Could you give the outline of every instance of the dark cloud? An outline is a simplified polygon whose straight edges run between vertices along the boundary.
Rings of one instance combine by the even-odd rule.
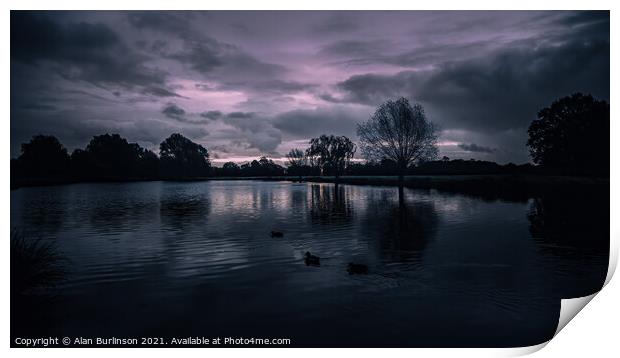
[[[526,127],[536,115],[537,110],[559,97],[578,91],[590,93],[600,98],[609,99],[609,40],[585,41],[579,40],[550,45],[533,42],[521,42],[496,52],[491,56],[479,59],[444,63],[429,71],[406,71],[391,75],[366,74],[353,76],[337,85],[342,95],[324,94],[319,97],[328,102],[352,102],[375,106],[389,98],[404,96],[420,102],[427,107],[427,113],[448,128],[459,128],[489,132]]]
[[[127,13],[127,18],[132,25],[140,29],[147,29],[162,32],[167,32],[178,36],[190,32],[188,18],[192,18],[192,13],[184,11],[131,11]]]
[[[219,119],[222,118],[223,114],[221,111],[208,111],[200,113],[200,116],[206,118],[213,120]]]
[[[569,13],[567,16],[562,17],[559,21],[561,23],[573,27],[586,26],[596,24],[605,23],[609,24],[610,13],[607,9],[602,11],[581,11]]]
[[[179,120],[183,120],[185,115],[186,115],[186,111],[182,108],[173,103],[167,105],[162,111],[163,114],[170,118],[176,119]]]
[[[527,127],[539,109],[559,97],[581,90],[603,99],[609,99],[609,11],[344,11],[340,12],[138,11],[11,11],[11,155],[19,152],[20,141],[40,132],[56,133],[67,146],[81,145],[93,135],[117,131],[132,141],[147,142],[155,146],[171,133],[180,131],[210,147],[227,148],[229,153],[219,152],[225,157],[284,153],[295,143],[323,133],[343,134],[355,139],[355,124],[368,118],[380,102],[403,95],[423,105],[429,118],[441,126],[442,151],[452,157],[463,155],[501,161],[527,161]],[[188,108],[209,108],[203,112],[191,112]]]
[[[227,124],[241,131],[245,139],[243,142],[247,143],[246,148],[253,148],[267,154],[273,154],[278,146],[282,141],[281,132],[272,125],[269,117],[260,116],[255,113],[243,112],[232,112],[225,115],[223,120]]]
[[[146,58],[127,47],[116,33],[106,25],[101,23],[77,22],[72,22],[61,24],[54,21],[49,12],[11,11],[11,56],[13,60],[37,66],[49,65],[62,76],[69,79],[78,79],[101,85],[118,85],[126,87],[157,85],[164,83],[165,75],[161,70],[145,66]]]
[[[364,66],[380,64],[385,64],[403,67],[431,66],[449,59],[464,59],[474,57],[497,46],[496,41],[481,41],[458,44],[425,44],[418,47],[404,49],[389,39],[379,40],[347,40],[339,41],[326,45],[319,51],[319,55],[333,60],[333,64],[345,66]]]
[[[254,113],[246,112],[231,112],[226,115],[226,118],[233,119],[245,119],[252,118],[254,117]]]
[[[368,118],[346,108],[324,108],[316,110],[296,110],[283,113],[275,117],[273,121],[274,127],[287,134],[303,138],[308,138],[327,133],[339,135],[344,135],[354,138],[357,123]]]
[[[52,105],[41,103],[29,103],[31,104],[26,104],[21,106],[20,108],[25,110],[46,111],[50,111],[55,110],[58,108]]]
[[[144,89],[143,88],[143,93],[152,95],[160,97],[183,97],[174,92],[161,87],[148,87]]]
[[[338,56],[346,58],[371,57],[375,57],[381,52],[392,51],[393,43],[388,40],[341,40],[326,45],[321,48],[319,52],[320,55],[334,56]]]
[[[469,144],[465,143],[459,143],[458,147],[464,150],[470,152],[485,153],[489,154],[494,153],[498,150],[495,148],[488,147],[484,146],[481,146],[474,143]]]
[[[321,33],[344,33],[353,31],[360,26],[355,20],[348,16],[343,12],[336,12],[314,27],[315,31]]]
[[[198,38],[185,39],[183,47],[181,50],[168,54],[167,57],[181,62],[202,75],[216,76],[222,80],[223,84],[232,84],[237,83],[241,80],[246,83],[256,80],[272,79],[286,72],[286,68],[281,65],[264,62],[248,54],[236,46],[218,41],[207,37],[202,36]]]
[[[279,94],[285,94],[296,93],[313,89],[317,87],[317,86],[313,84],[303,83],[295,81],[275,80],[269,80],[267,81],[260,81],[253,83],[245,84],[248,87],[258,92],[265,92]],[[238,84],[237,88],[243,86],[244,84]]]

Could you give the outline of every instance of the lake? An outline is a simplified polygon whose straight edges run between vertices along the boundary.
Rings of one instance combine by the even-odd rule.
[[[239,180],[230,181],[106,183],[27,188],[11,191],[11,227],[27,237],[53,241],[67,261],[66,277],[54,290],[54,298],[32,311],[12,306],[12,336],[25,333],[77,337],[202,337],[289,338],[292,346],[310,347],[525,346],[550,340],[557,326],[561,298],[589,295],[600,289],[606,276],[609,252],[609,197],[560,192],[516,202],[428,190],[405,189],[400,200],[397,187]],[[351,275],[346,271],[348,262],[368,265],[368,275]],[[320,257],[320,266],[306,266],[303,255],[308,251]],[[271,230],[281,231],[284,237],[270,237]]]

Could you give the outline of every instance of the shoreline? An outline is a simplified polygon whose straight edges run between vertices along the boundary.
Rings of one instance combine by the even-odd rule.
[[[576,193],[609,192],[610,184],[610,178],[515,174],[491,174],[469,175],[412,175],[404,177],[403,187],[413,189],[434,189],[445,192],[459,193],[471,195],[485,199],[499,199],[523,201],[535,196],[543,195],[548,192],[566,191]],[[41,182],[34,181],[18,183],[22,185],[11,186],[12,191],[20,188],[78,184],[117,183],[129,183],[155,181],[176,182],[252,180],[263,181],[284,181],[292,183],[327,183],[351,185],[388,186],[399,186],[398,176],[342,176],[337,179],[333,176],[278,176],[274,177],[208,177],[180,179],[145,179],[125,180],[53,182]]]

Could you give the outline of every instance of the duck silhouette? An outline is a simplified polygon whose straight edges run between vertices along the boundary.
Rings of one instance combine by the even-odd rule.
[[[320,258],[317,256],[313,255],[309,252],[306,252],[304,256],[304,260],[306,265],[309,266],[320,266]]]
[[[284,234],[282,232],[274,230],[272,230],[271,233],[271,237],[283,237]]]
[[[367,265],[361,264],[349,263],[347,267],[347,271],[350,275],[357,274],[368,274],[368,267]]]

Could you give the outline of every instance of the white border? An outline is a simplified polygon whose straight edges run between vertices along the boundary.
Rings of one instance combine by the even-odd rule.
[[[10,73],[9,42],[10,20],[9,9],[73,9],[96,10],[163,9],[211,9],[215,10],[254,9],[327,10],[352,9],[385,10],[395,9],[428,10],[473,10],[477,9],[520,10],[538,10],[611,9],[611,63],[617,63],[618,55],[618,30],[616,13],[619,2],[590,0],[586,1],[562,0],[549,1],[533,0],[509,1],[446,1],[438,0],[428,1],[360,0],[356,1],[310,0],[284,1],[269,0],[255,1],[229,0],[221,2],[191,1],[183,0],[167,1],[157,0],[127,1],[111,0],[95,2],[71,1],[67,0],[45,1],[23,0],[19,1],[4,1],[5,9],[1,15],[4,49],[2,58],[3,72],[2,100],[5,114],[0,133],[6,157],[10,157]],[[549,344],[517,349],[394,349],[387,350],[361,349],[336,350],[332,349],[309,350],[273,349],[200,349],[162,350],[152,349],[142,350],[128,349],[106,350],[88,349],[88,355],[107,357],[110,353],[123,355],[146,354],[163,357],[181,352],[185,355],[198,356],[212,355],[231,356],[252,354],[261,357],[287,357],[292,354],[304,357],[341,354],[369,357],[385,352],[395,356],[409,357],[413,355],[430,356],[499,356],[527,354],[546,346],[538,356],[571,356],[595,355],[610,356],[617,351],[617,334],[620,298],[618,284],[612,282],[605,287],[603,293],[594,297],[594,304],[590,305]],[[39,354],[82,357],[85,351],[81,349],[23,350],[17,349],[9,350],[9,256],[7,239],[3,245],[2,276],[2,287],[7,288],[1,298],[2,318],[1,331],[6,350],[17,356]],[[611,278],[617,263],[620,228],[618,224],[619,202],[618,186],[619,177],[618,161],[611,161],[611,219],[612,246],[607,284]],[[4,164],[0,178],[3,188],[1,204],[3,231],[8,239],[10,225],[9,166]],[[617,139],[619,134],[617,121],[611,120],[611,158],[619,158],[620,148]],[[611,67],[611,89],[610,103],[617,103],[618,71]],[[612,106],[612,119],[616,112]]]

